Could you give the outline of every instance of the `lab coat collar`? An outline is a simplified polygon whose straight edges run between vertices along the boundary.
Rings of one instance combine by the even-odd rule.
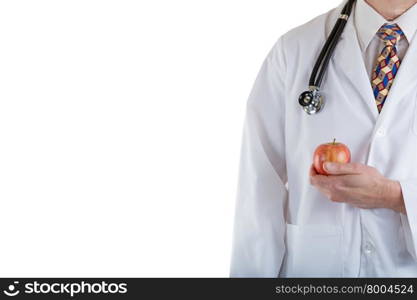
[[[410,42],[413,38],[417,29],[417,4],[415,4],[400,16],[394,20],[390,21],[387,20],[374,9],[364,0],[356,0],[355,13],[354,21],[357,32],[360,45],[362,52],[365,52],[368,46],[381,26],[386,23],[396,23],[402,30],[407,40]]]
[[[367,113],[374,123],[378,117],[378,111],[373,93],[372,88],[366,69],[359,43],[359,41],[354,24],[356,9],[353,9],[351,17],[348,20],[339,41],[332,59],[332,64],[335,70],[338,75],[336,80],[338,80],[343,88],[345,93],[349,99],[362,99],[366,107],[365,113]],[[327,31],[329,32],[334,25],[339,15],[342,8],[346,1],[344,1],[334,12],[327,24]],[[323,82],[323,86],[327,85]]]
[[[399,25],[399,26],[402,30],[404,32],[405,36],[409,42],[413,39],[417,30],[417,4],[415,4],[400,16],[391,22],[391,23],[395,23]]]

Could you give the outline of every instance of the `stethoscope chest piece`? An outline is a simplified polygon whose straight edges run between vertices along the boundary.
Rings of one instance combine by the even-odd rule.
[[[299,103],[307,114],[312,115],[317,113],[322,109],[324,105],[324,101],[322,96],[319,92],[317,88],[313,87],[311,87],[309,91],[306,91],[300,94],[299,99]]]

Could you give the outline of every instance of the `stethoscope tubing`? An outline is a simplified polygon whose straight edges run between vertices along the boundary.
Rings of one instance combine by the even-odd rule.
[[[310,88],[312,86],[318,89],[320,88],[323,78],[328,66],[330,60],[334,52],[335,48],[344,29],[348,19],[351,13],[353,5],[356,0],[349,0],[346,4],[342,10],[340,15],[337,21],[324,45],[314,66],[310,77],[309,84]]]

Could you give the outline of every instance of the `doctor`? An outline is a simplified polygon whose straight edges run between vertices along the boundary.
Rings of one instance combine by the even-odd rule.
[[[309,77],[317,57],[346,3],[281,36],[269,53],[260,70],[248,100],[241,156],[239,183],[236,205],[230,277],[417,277],[417,28],[417,0],[357,0],[329,63],[320,88],[325,104],[320,112],[309,116],[298,103],[298,96],[308,88]],[[318,175],[311,166],[314,149],[321,144],[329,142],[334,138],[347,145],[352,153],[351,164],[326,164],[329,176]]]

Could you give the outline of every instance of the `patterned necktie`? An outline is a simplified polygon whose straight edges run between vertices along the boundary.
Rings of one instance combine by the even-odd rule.
[[[396,75],[401,63],[397,53],[396,45],[400,39],[405,35],[397,24],[384,24],[377,33],[378,37],[385,43],[385,45],[377,59],[375,68],[372,74],[372,78],[371,83],[379,113],[381,111],[390,88]]]

